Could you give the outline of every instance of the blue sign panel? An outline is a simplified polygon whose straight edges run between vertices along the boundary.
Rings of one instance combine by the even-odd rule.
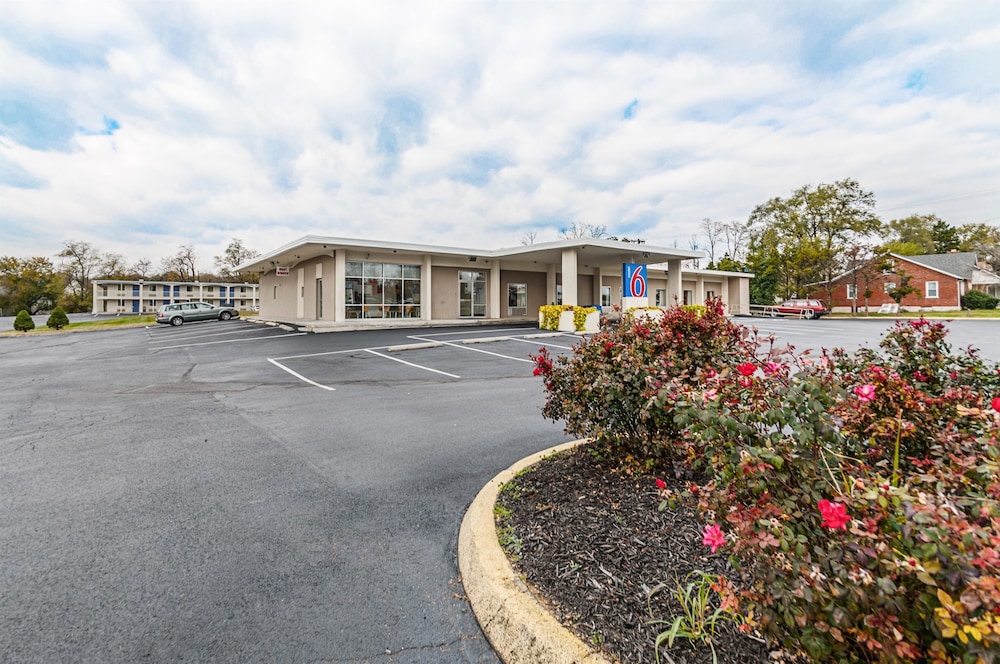
[[[624,297],[644,298],[647,297],[647,276],[646,265],[642,264],[631,264],[627,263],[623,265],[623,271]]]

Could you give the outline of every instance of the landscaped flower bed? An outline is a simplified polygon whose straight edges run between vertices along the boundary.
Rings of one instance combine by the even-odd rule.
[[[661,508],[691,505],[703,521],[702,540],[707,549],[728,555],[734,570],[713,603],[745,631],[758,630],[789,650],[829,662],[994,662],[1000,657],[1000,372],[971,352],[951,353],[944,325],[921,319],[899,323],[885,335],[881,350],[800,355],[725,319],[716,302],[701,314],[673,307],[659,321],[633,320],[582,341],[571,358],[551,359],[543,348],[535,362],[548,392],[545,416],[564,421],[569,432],[592,438],[603,462],[611,467],[689,477],[685,490],[662,490]]]

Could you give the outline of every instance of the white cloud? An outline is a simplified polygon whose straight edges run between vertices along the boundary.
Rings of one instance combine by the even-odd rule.
[[[832,12],[822,6],[726,3],[390,3],[103,3],[100,13],[80,0],[8,0],[0,33],[0,178],[0,254],[53,254],[69,239],[87,240],[104,250],[156,260],[194,242],[205,269],[233,236],[263,251],[310,232],[466,245],[512,246],[532,227],[546,240],[572,221],[607,225],[613,233],[642,236],[655,243],[685,246],[703,218],[745,218],[755,205],[804,185],[853,177],[875,192],[888,217],[934,211],[955,224],[994,220],[1000,197],[1000,71],[1000,14],[991,3],[856,3]],[[47,122],[20,117],[31,108]]]

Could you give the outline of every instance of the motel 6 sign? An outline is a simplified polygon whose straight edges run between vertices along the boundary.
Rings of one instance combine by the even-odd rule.
[[[647,297],[647,274],[646,265],[642,264],[637,264],[625,263],[623,266],[623,281],[625,293],[624,297],[643,298]]]

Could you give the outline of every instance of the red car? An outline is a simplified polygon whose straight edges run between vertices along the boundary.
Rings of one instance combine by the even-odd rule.
[[[790,299],[767,309],[766,313],[773,317],[780,316],[795,316],[808,319],[817,319],[831,312],[824,301],[816,299]]]

